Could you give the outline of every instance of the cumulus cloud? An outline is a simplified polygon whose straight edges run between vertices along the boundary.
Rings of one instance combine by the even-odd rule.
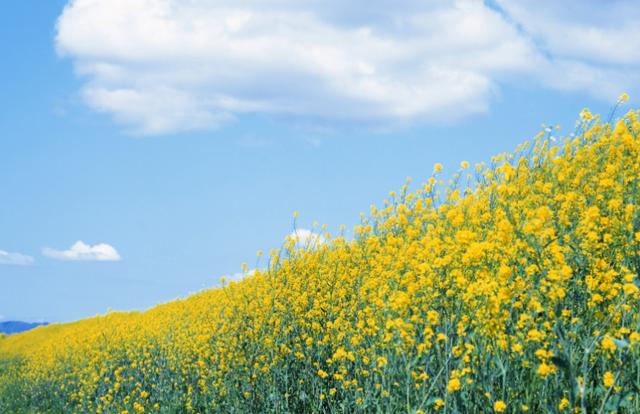
[[[221,278],[225,283],[234,282],[238,282],[242,280],[247,277],[254,275],[258,270],[259,269],[257,269],[246,270],[248,271],[238,272],[231,275],[226,275]]]
[[[389,123],[450,119],[488,110],[491,97],[503,83],[516,79],[539,82],[552,88],[579,90],[583,87],[600,96],[635,84],[639,53],[638,12],[632,1],[615,1],[612,7],[593,1],[570,2],[572,11],[564,12],[565,2],[523,0],[488,2],[477,0],[390,1],[288,0],[70,0],[58,20],[55,44],[60,55],[71,58],[77,73],[85,79],[82,95],[89,107],[109,114],[135,134],[158,134],[217,127],[245,113],[263,113],[347,121]]]
[[[115,248],[108,244],[103,243],[92,245],[85,244],[83,241],[77,241],[67,250],[58,250],[46,247],[41,252],[46,256],[54,259],[66,261],[119,261],[121,258]]]
[[[19,253],[13,253],[2,250],[0,250],[0,264],[11,265],[28,265],[33,264],[34,260],[33,257]]]
[[[286,237],[287,239],[292,241],[296,247],[301,248],[314,248],[319,246],[325,243],[325,239],[322,235],[318,234],[306,229],[297,229]]]

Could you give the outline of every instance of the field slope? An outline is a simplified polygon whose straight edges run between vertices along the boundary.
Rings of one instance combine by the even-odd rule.
[[[327,237],[328,242],[303,250],[290,240],[284,248],[271,254],[269,269],[242,280],[140,313],[114,313],[69,324],[47,326],[0,340],[0,413],[162,413],[355,412],[456,413],[501,412],[566,413],[640,412],[640,302],[638,275],[640,271],[640,127],[637,110],[608,125],[584,110],[573,135],[557,142],[546,133],[474,169],[462,162],[458,176],[448,185],[439,183],[440,165],[436,165],[433,176],[411,193],[407,184],[379,208],[374,208],[355,230],[355,238]]]

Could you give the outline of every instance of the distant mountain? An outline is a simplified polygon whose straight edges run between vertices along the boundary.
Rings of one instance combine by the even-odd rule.
[[[42,325],[46,325],[49,323],[30,323],[19,321],[7,321],[3,322],[0,322],[0,333],[9,334],[19,333],[25,331],[29,330]]]

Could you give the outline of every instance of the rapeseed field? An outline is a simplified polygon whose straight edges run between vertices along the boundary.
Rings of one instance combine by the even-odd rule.
[[[430,178],[413,190],[409,182],[363,218],[351,237],[326,234],[310,247],[291,239],[268,256],[269,267],[241,280],[139,313],[113,313],[68,324],[41,327],[26,333],[0,338],[0,412],[5,413],[359,413],[640,413],[640,135],[639,111],[630,111],[620,119],[607,121],[584,110],[571,136],[556,140],[548,129],[510,153],[499,154],[485,164],[471,166],[463,161],[451,182],[442,182],[443,167],[437,163]]]

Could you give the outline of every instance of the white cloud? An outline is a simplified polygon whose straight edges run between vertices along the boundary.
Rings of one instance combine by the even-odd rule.
[[[318,247],[326,242],[324,237],[319,234],[306,229],[297,229],[287,236],[287,240],[292,241],[296,247],[301,248],[314,248]]]
[[[610,2],[604,8],[601,1],[575,0],[560,2],[548,0],[544,1],[534,0],[497,0],[505,12],[522,27],[525,32],[539,42],[541,48],[554,55],[595,62],[636,64],[640,63],[640,28],[637,24],[640,13],[636,2],[615,0]]]
[[[225,283],[234,282],[238,282],[242,280],[247,277],[254,275],[258,270],[256,269],[250,269],[252,270],[248,270],[245,272],[238,272],[231,275],[226,275],[221,278],[221,280],[224,279]]]
[[[640,33],[636,26],[638,11],[631,1],[616,1],[606,7],[595,1],[572,2],[567,13],[564,5],[548,0],[499,1],[496,9],[479,0],[388,1],[290,0],[71,0],[57,22],[56,48],[61,55],[71,58],[78,74],[84,78],[83,96],[88,106],[111,115],[135,134],[157,134],[218,127],[244,113],[282,114],[323,119],[381,123],[416,122],[455,118],[487,110],[492,96],[504,82],[535,81],[552,88],[578,90],[585,88],[601,96],[633,87],[640,64]]]
[[[42,252],[44,255],[54,259],[66,261],[119,261],[121,258],[116,249],[108,244],[103,243],[92,245],[85,244],[83,241],[77,241],[67,250],[58,250],[50,248],[43,248]]]
[[[33,264],[34,260],[33,257],[19,253],[13,253],[2,250],[0,250],[0,264],[11,265],[28,265]]]
[[[520,28],[523,36],[529,38],[546,57],[538,72],[539,79],[544,83],[554,88],[565,90],[584,90],[611,102],[623,91],[640,92],[640,27],[636,24],[640,16],[640,11],[635,1],[615,0],[605,4],[596,0],[572,0],[560,2],[549,0],[496,0],[510,20]]]

